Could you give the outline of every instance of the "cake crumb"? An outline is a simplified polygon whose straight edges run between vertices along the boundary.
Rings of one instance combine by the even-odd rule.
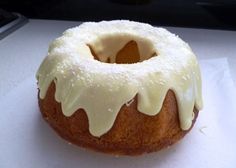
[[[205,136],[206,134],[204,131],[205,128],[206,130],[207,126],[203,126],[199,128],[200,133],[204,134]]]

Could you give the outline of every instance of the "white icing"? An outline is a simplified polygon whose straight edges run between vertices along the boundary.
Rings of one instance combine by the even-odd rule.
[[[179,113],[180,125],[183,130],[187,130],[191,127],[194,113],[193,112],[194,105],[199,111],[202,107],[201,80],[199,67],[195,56],[189,46],[179,38],[173,34],[162,28],[156,28],[146,24],[128,21],[103,21],[98,23],[92,22],[88,22],[66,31],[50,45],[48,54],[37,72],[38,86],[40,90],[40,98],[43,99],[51,82],[54,81],[56,86],[55,100],[61,103],[63,114],[70,117],[77,109],[84,109],[88,117],[90,133],[95,136],[100,136],[106,133],[112,126],[120,109],[124,104],[128,104],[138,94],[138,110],[142,113],[153,116],[157,114],[161,110],[164,99],[168,90],[173,90],[177,99]],[[142,62],[131,64],[114,64],[104,63],[109,57],[114,63],[116,54],[121,48],[131,40],[137,41]],[[88,45],[92,47],[102,62],[95,60],[92,55]],[[145,56],[150,56],[155,52],[159,55],[146,60]]]

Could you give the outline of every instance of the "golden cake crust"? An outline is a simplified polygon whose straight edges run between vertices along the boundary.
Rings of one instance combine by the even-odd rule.
[[[44,99],[39,99],[40,110],[43,117],[58,134],[64,139],[76,145],[93,150],[116,155],[138,155],[143,153],[147,153],[160,150],[169,146],[175,143],[183,137],[192,127],[187,131],[182,130],[180,127],[177,103],[174,92],[170,90],[167,93],[161,110],[156,116],[149,116],[139,112],[137,109],[137,95],[129,106],[123,105],[118,114],[112,128],[106,133],[100,137],[96,137],[90,134],[87,115],[83,109],[78,109],[72,116],[68,117],[62,114],[61,104],[55,100],[55,84],[52,82]],[[198,111],[195,107],[194,112],[195,115],[192,124],[193,127],[198,115]]]

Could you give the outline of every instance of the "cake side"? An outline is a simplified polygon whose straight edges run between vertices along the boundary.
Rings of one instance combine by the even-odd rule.
[[[51,83],[46,95],[44,99],[39,99],[40,110],[43,117],[50,125],[61,137],[69,142],[79,146],[101,152],[117,155],[137,155],[161,150],[175,143],[179,140],[184,137],[187,132],[190,131],[194,124],[198,115],[198,111],[194,108],[194,116],[193,123],[190,129],[186,131],[181,129],[179,120],[177,103],[174,92],[170,90],[167,93],[160,113],[154,116],[149,116],[139,112],[137,109],[137,95],[131,104],[122,106],[111,129],[105,134],[100,137],[96,137],[90,134],[87,115],[84,110],[80,109],[75,112],[71,117],[67,117],[62,113],[61,104],[55,100],[55,84]]]

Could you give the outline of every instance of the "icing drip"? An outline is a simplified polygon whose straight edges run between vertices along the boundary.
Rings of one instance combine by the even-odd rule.
[[[192,108],[196,107],[199,111],[202,107],[201,80],[199,67],[195,56],[188,45],[175,35],[162,28],[156,28],[146,24],[128,21],[97,22],[99,23],[89,22],[83,24],[78,27],[70,29],[63,33],[63,36],[57,39],[50,45],[48,54],[37,72],[38,86],[40,90],[40,98],[43,99],[51,82],[55,82],[56,87],[55,100],[61,103],[62,110],[65,116],[70,116],[77,110],[81,108],[84,109],[88,117],[90,133],[95,136],[100,136],[107,132],[112,126],[120,109],[124,104],[128,104],[138,94],[138,110],[147,115],[156,115],[160,111],[167,92],[170,89],[174,91],[177,99],[179,113],[180,125],[183,130],[190,129],[194,113]],[[126,44],[131,40],[137,43],[140,54],[140,62],[132,64],[114,64],[117,52]],[[102,62],[95,60],[90,50],[90,45],[99,58]],[[105,63],[108,57],[113,64]],[[154,53],[158,53],[158,56],[151,57]]]

